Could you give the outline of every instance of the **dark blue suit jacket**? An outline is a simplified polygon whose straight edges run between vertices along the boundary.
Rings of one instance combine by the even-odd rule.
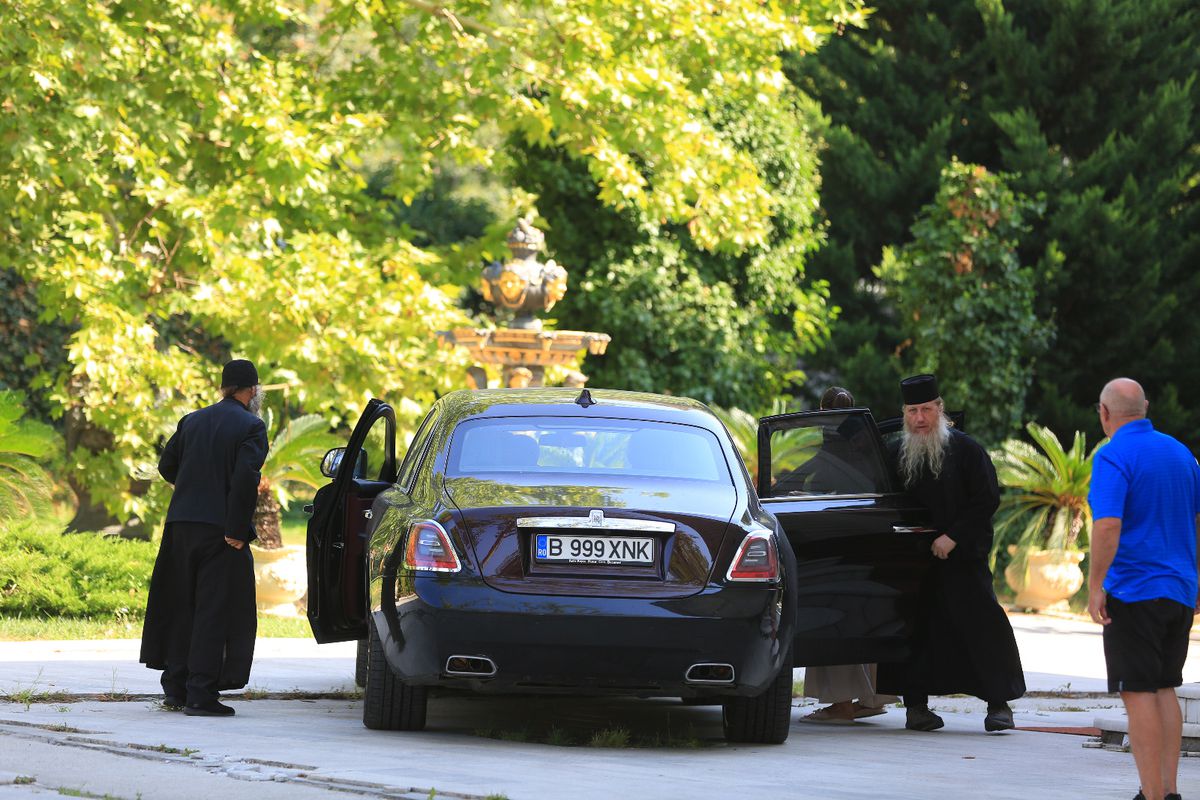
[[[245,541],[254,540],[253,514],[256,504],[260,472],[268,451],[265,423],[234,398],[227,398],[183,417],[160,457],[158,468],[161,475],[175,487],[166,518],[167,522],[198,522],[220,527],[228,537]]]

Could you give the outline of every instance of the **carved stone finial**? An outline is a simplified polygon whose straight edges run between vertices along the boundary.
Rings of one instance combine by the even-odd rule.
[[[522,218],[508,236],[507,241],[513,257],[504,263],[494,262],[484,268],[482,276],[482,292],[485,298],[495,306],[512,311],[516,317],[514,328],[541,330],[542,323],[532,315],[536,312],[549,310],[564,296],[567,288],[567,271],[552,259],[543,264],[535,257],[544,245],[544,234]]]
[[[519,219],[515,227],[509,234],[506,240],[507,245],[515,258],[525,260],[534,256],[543,249],[545,240],[544,234],[525,219]]]

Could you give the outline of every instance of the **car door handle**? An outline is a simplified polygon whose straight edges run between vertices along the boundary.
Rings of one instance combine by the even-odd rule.
[[[894,533],[902,534],[923,533],[933,533],[937,530],[922,526],[913,526],[893,525],[892,529]]]

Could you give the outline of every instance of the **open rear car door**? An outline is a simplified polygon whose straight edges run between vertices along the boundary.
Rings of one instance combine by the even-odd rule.
[[[794,663],[798,666],[887,662],[906,659],[919,589],[933,558],[929,549],[936,533],[928,526],[929,513],[899,489],[878,427],[867,409],[842,409],[777,415],[760,419],[758,489],[763,505],[779,519],[798,560],[797,612]]]
[[[395,440],[395,415],[391,405],[372,398],[355,427],[345,448],[336,448],[328,453],[322,463],[322,472],[333,481],[317,490],[307,531],[308,619],[317,643],[365,639],[367,635],[366,618],[365,543],[372,516],[371,506],[378,495],[393,485],[396,477]]]

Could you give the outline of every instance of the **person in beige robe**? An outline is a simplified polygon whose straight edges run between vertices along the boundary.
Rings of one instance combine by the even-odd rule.
[[[818,722],[848,722],[885,713],[884,706],[897,702],[898,697],[890,695],[875,694],[876,664],[854,664],[849,665],[815,666],[807,668],[805,674],[805,696],[816,698],[819,702],[829,704],[803,717],[803,721]],[[854,398],[847,389],[835,386],[826,390],[821,399],[820,409],[825,410],[854,407]]]

